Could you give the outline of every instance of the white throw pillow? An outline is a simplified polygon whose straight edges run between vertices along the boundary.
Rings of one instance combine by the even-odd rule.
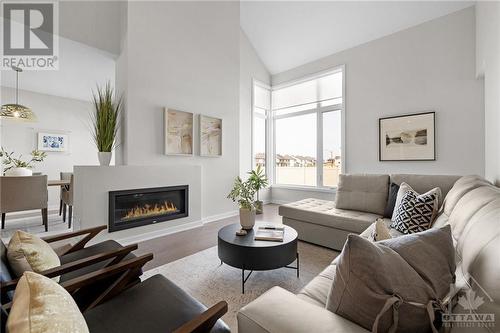
[[[402,182],[398,191],[393,213],[391,219],[394,222],[395,215],[401,203],[403,197],[406,193],[407,192],[412,191],[418,195],[422,195],[422,196],[431,194],[435,194],[437,198],[438,201],[436,207],[439,208],[439,203],[441,199],[442,195],[442,190],[438,187],[432,189],[427,192],[422,194],[418,194],[410,185],[404,182]],[[437,210],[436,213],[437,215]]]

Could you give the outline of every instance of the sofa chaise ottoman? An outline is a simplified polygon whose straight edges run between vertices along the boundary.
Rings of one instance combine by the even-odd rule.
[[[485,325],[481,327],[477,325],[451,328],[451,333],[468,332],[500,332],[498,320],[500,316],[500,267],[497,262],[500,251],[500,189],[479,176],[467,176],[459,178],[452,186],[446,187],[455,176],[428,176],[437,178],[435,184],[417,181],[420,176],[392,175],[391,180],[397,182],[405,181],[421,192],[430,187],[441,186],[446,196],[438,215],[432,227],[441,227],[447,224],[451,226],[456,255],[456,282],[454,287],[464,293],[471,289],[485,300],[477,310],[468,310],[459,305],[453,307],[453,314],[487,313],[495,316],[496,321],[493,327]],[[274,287],[238,311],[238,332],[243,333],[279,333],[322,332],[339,333],[343,332],[360,333],[369,333],[366,329],[326,309],[327,298],[336,272],[336,259],[305,286],[297,295],[279,287]],[[370,237],[373,223],[360,235],[366,238]],[[394,229],[390,231],[394,238],[403,235]],[[386,224],[390,223],[390,219],[385,219]]]
[[[299,239],[308,242],[341,251],[348,234],[352,233],[359,234],[365,230],[377,219],[383,217],[384,211],[387,204],[390,182],[398,184],[405,182],[421,194],[435,187],[440,187],[444,198],[460,176],[450,175],[417,175],[403,174],[381,175],[344,175],[340,180],[337,193],[342,192],[342,200],[329,201],[311,198],[279,206],[279,215],[283,218],[283,223],[292,227],[297,230]]]

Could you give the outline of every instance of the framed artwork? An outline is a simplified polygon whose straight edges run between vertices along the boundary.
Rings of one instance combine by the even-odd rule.
[[[379,119],[379,161],[432,161],[436,160],[435,149],[435,112],[426,112],[417,114],[389,117]]]
[[[167,155],[172,155],[189,156],[193,155],[193,113],[181,111],[166,108],[164,109],[165,153]]]
[[[64,152],[68,150],[68,134],[51,133],[47,133],[39,132],[38,135],[38,142],[37,149],[41,151],[54,152]]]
[[[201,115],[200,116],[199,125],[200,131],[199,135],[200,139],[200,156],[215,157],[222,156],[222,119]]]

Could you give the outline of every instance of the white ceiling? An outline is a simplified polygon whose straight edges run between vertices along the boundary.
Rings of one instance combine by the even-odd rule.
[[[273,74],[279,73],[315,60],[422,23],[473,5],[472,1],[400,1],[378,2],[370,1],[366,2],[350,1],[341,2],[335,1],[275,1],[271,2],[261,1],[244,1],[240,5],[241,26],[269,71]]]

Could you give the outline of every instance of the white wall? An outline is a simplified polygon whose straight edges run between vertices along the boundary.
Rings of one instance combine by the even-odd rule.
[[[476,5],[476,68],[478,77],[483,78],[485,89],[485,134],[484,138],[485,150],[485,176],[490,180],[500,186],[500,2],[483,2],[479,1]]]
[[[348,173],[412,173],[435,174],[475,174],[484,175],[484,114],[483,83],[475,79],[475,19],[473,7],[449,15],[313,62],[273,76],[273,84],[278,84],[342,64],[346,64],[346,168]],[[427,110],[436,110],[436,124],[437,160],[432,162],[378,162],[378,118],[387,116],[419,112]]]
[[[59,179],[59,172],[71,172],[74,165],[98,165],[97,152],[89,130],[89,114],[92,109],[92,103],[73,99],[41,94],[22,90],[18,93],[22,99],[22,104],[30,107],[37,116],[38,122],[22,122],[3,118],[1,125],[1,144],[9,151],[14,151],[28,158],[31,151],[37,148],[37,132],[45,132],[66,133],[69,137],[69,152],[47,152],[47,158],[41,163],[36,164],[34,171],[47,174],[49,179]],[[55,187],[49,187],[49,208],[59,207],[59,189]],[[14,101],[15,90],[11,88],[1,87],[2,101]]]
[[[179,165],[200,165],[202,169],[201,185],[202,217],[208,217],[235,210],[235,205],[225,197],[239,171],[238,133],[239,125],[239,4],[235,2],[129,2],[126,23],[128,32],[122,62],[116,70],[121,82],[126,82],[126,108],[123,146],[122,151],[123,163],[130,165],[152,165],[156,166]],[[164,156],[163,107],[223,118],[223,156],[219,158],[204,158],[196,156],[199,151],[196,117],[194,141],[195,157]]]

